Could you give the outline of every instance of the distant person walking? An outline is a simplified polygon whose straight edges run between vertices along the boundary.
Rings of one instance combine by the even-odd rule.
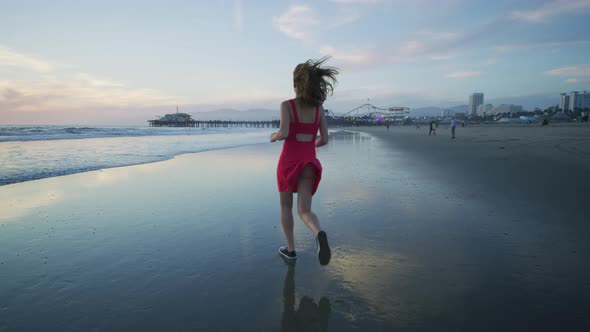
[[[386,122],[387,131],[389,131],[389,126],[390,126],[389,122]]]
[[[436,135],[436,123],[435,121],[431,121],[430,125],[429,136],[432,134],[432,135]]]
[[[455,139],[455,131],[457,122],[455,118],[453,117],[451,121],[451,125],[452,137],[450,138]]]
[[[463,120],[461,120],[461,126],[464,127],[465,125],[465,121]]]
[[[271,134],[270,141],[285,140],[277,167],[277,180],[280,199],[280,218],[287,244],[279,248],[279,254],[288,261],[293,261],[297,258],[295,249],[293,228],[294,222],[292,211],[293,201],[293,192],[298,193],[297,202],[297,209],[299,217],[313,233],[316,239],[318,259],[321,265],[327,265],[331,259],[331,255],[326,232],[321,229],[317,215],[311,210],[312,198],[318,187],[322,173],[322,166],[316,155],[316,148],[328,144],[328,136],[327,123],[322,106],[328,94],[333,92],[333,85],[337,83],[336,76],[339,71],[335,68],[322,66],[329,57],[325,57],[319,60],[309,60],[296,66],[293,75],[293,82],[296,98],[281,102],[280,127],[276,133]],[[318,129],[320,134],[317,138]]]

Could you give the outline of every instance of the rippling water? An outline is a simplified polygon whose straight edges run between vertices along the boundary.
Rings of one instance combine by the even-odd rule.
[[[190,152],[199,152],[268,142],[269,129],[231,128],[161,128],[139,127],[79,127],[57,126],[0,126],[0,185],[106,168],[146,163],[169,159],[177,155]]]

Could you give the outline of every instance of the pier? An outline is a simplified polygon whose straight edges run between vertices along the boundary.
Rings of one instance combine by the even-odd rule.
[[[193,127],[208,128],[212,127],[219,128],[244,127],[255,128],[279,128],[279,120],[265,121],[237,121],[215,120],[195,120],[179,121],[157,120],[148,120],[149,126],[152,127]]]

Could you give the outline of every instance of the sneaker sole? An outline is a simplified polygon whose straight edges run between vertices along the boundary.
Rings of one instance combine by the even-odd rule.
[[[285,255],[279,248],[279,252],[280,256],[287,260],[292,261],[296,260],[298,258],[296,257],[292,257]]]
[[[322,266],[328,265],[329,262],[331,258],[331,252],[329,247],[326,233],[324,231],[320,231],[318,234],[317,238],[318,242],[318,257],[319,261]]]

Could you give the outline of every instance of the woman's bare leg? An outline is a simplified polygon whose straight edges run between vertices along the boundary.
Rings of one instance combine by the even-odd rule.
[[[316,237],[321,230],[318,218],[311,210],[312,200],[312,193],[315,182],[316,174],[315,166],[311,165],[306,165],[299,176],[297,188],[298,190],[298,200],[297,204],[298,210],[298,214],[301,219]]]
[[[294,234],[293,230],[294,226],[294,220],[292,212],[293,202],[293,195],[292,190],[288,192],[280,192],[280,204],[281,208],[280,217],[282,227],[287,243],[287,248],[290,252],[295,250],[294,241]]]

